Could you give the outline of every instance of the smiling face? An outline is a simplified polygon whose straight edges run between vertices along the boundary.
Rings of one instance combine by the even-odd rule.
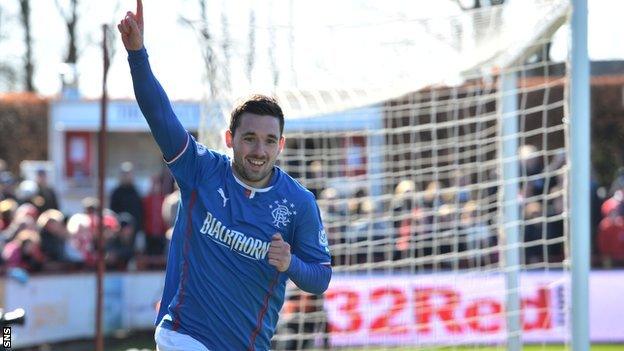
[[[283,149],[285,141],[284,137],[280,134],[280,126],[278,118],[268,115],[259,115],[246,112],[240,116],[239,124],[234,133],[234,135],[229,129],[226,133],[226,142],[227,146],[233,149],[234,158],[233,163],[233,168],[235,175],[247,185],[257,188],[261,188],[267,186],[270,180],[275,162]]]

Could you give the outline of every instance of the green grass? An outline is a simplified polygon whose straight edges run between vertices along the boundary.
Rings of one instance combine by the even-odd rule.
[[[105,350],[110,351],[120,351],[137,350],[142,351],[146,350],[151,351],[155,351],[155,346],[153,338],[153,332],[136,332],[127,334],[121,334],[114,337],[110,337],[105,340]],[[406,348],[360,348],[336,349],[336,351],[440,351],[506,351],[504,347],[488,347],[467,346],[463,347],[430,347],[416,348],[412,347]],[[93,340],[83,340],[81,341],[69,342],[58,344],[49,345],[45,349],[51,351],[93,351]],[[563,345],[528,345],[523,348],[523,351],[557,351],[570,350],[570,348],[566,349]],[[624,344],[596,344],[591,347],[591,351],[619,351],[624,350]]]
[[[385,348],[371,349],[367,348],[363,349],[337,349],[337,351],[388,351],[478,351],[506,351],[506,348],[496,347],[476,347],[455,347],[433,348]],[[570,350],[570,348],[566,348],[562,345],[528,345],[523,348],[523,351],[557,351]],[[624,344],[597,344],[591,346],[591,351],[620,351],[624,350]],[[153,341],[138,346],[135,341],[134,346],[125,345],[109,350],[116,351],[128,351],[129,348],[146,349],[153,350]]]
[[[353,349],[342,349],[339,351],[360,351],[364,350],[369,351],[445,351],[506,351],[505,347],[481,347],[473,346],[471,347],[468,346],[464,347],[448,347],[410,348],[387,348]],[[564,345],[528,345],[523,347],[523,351],[556,351],[571,350],[568,346],[567,350]],[[590,347],[592,351],[620,351],[624,350],[624,344],[594,344]]]

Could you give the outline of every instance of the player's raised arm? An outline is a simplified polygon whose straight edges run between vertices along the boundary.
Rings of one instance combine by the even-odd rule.
[[[171,160],[183,151],[188,139],[187,133],[173,112],[169,99],[159,83],[154,76],[149,65],[148,56],[144,46],[144,25],[142,0],[137,0],[135,13],[128,11],[118,25],[118,29],[121,34],[123,43],[128,53],[128,58],[131,70],[135,94],[138,104],[150,127],[152,133],[166,160]]]

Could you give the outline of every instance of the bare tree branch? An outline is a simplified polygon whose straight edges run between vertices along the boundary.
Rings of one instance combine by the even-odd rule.
[[[206,76],[208,83],[208,87],[211,99],[216,100],[220,92],[217,74],[217,68],[218,66],[216,54],[214,50],[215,43],[210,32],[207,11],[207,0],[198,0],[200,19],[196,21],[180,16],[179,20],[193,30],[193,32],[197,34],[205,69]]]
[[[231,57],[230,53],[231,41],[229,30],[229,23],[226,15],[222,12],[221,17],[222,27],[222,31],[223,39],[221,47],[223,52],[223,61],[220,66],[222,71],[222,82],[221,87],[224,91],[229,92],[231,88],[230,83],[230,67]]]
[[[119,0],[117,0],[114,9],[112,13],[113,14],[109,22],[108,21],[108,25],[110,32],[108,36],[109,40],[108,46],[109,50],[109,56],[111,60],[114,58],[117,52],[117,45],[114,44],[118,43],[117,37],[118,33],[116,29],[117,18],[117,14],[121,8],[121,4]]]
[[[78,40],[77,26],[79,18],[78,10],[79,0],[70,0],[67,4],[68,8],[60,3],[59,0],[54,0],[59,13],[63,19],[67,32],[67,49],[65,59],[64,61],[73,72],[70,76],[71,81],[64,81],[63,84],[71,86],[74,88],[78,88],[78,76],[76,73],[76,66],[79,56],[77,40]]]
[[[273,83],[273,88],[275,92],[278,85],[279,79],[280,77],[276,59],[276,31],[275,27],[273,23],[272,11],[271,6],[272,8],[272,0],[269,4],[269,15],[270,13],[269,22],[269,38],[270,44],[268,48],[268,55],[270,63]]]
[[[17,75],[15,69],[6,62],[0,62],[0,90],[5,90],[9,91],[14,90],[17,79]],[[3,32],[4,19],[3,14],[3,9],[0,4],[0,41],[6,38]]]
[[[60,0],[55,0],[55,4],[59,12],[65,21],[67,22],[69,17],[70,16],[65,13],[65,10],[63,6],[59,1]]]
[[[248,80],[251,82],[255,56],[255,13],[252,8],[249,15],[249,34],[248,38],[249,48],[248,52],[247,59],[246,71]]]
[[[109,19],[106,23],[109,29],[107,36],[108,48],[109,54],[109,58],[112,60],[115,56],[117,52],[118,35],[118,31],[116,30],[116,26],[118,22],[118,14],[121,4],[119,0],[116,0],[114,4],[114,8],[111,13],[111,17]],[[84,47],[94,47],[101,48],[101,31],[96,31],[89,34],[85,39]]]
[[[79,0],[69,0],[69,8],[67,9],[58,0],[54,0],[59,13],[63,19],[65,26],[67,30],[68,40],[67,53],[65,58],[65,62],[71,64],[76,64],[78,59],[77,38],[77,33],[76,29],[79,17],[78,12]]]

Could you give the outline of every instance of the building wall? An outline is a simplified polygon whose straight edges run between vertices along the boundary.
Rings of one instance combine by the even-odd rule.
[[[161,170],[165,165],[162,158],[162,155],[155,142],[151,134],[143,132],[114,132],[108,134],[107,141],[107,150],[106,177],[117,177],[119,168],[122,162],[129,161],[133,163],[135,176],[142,178],[149,178],[153,173]]]

